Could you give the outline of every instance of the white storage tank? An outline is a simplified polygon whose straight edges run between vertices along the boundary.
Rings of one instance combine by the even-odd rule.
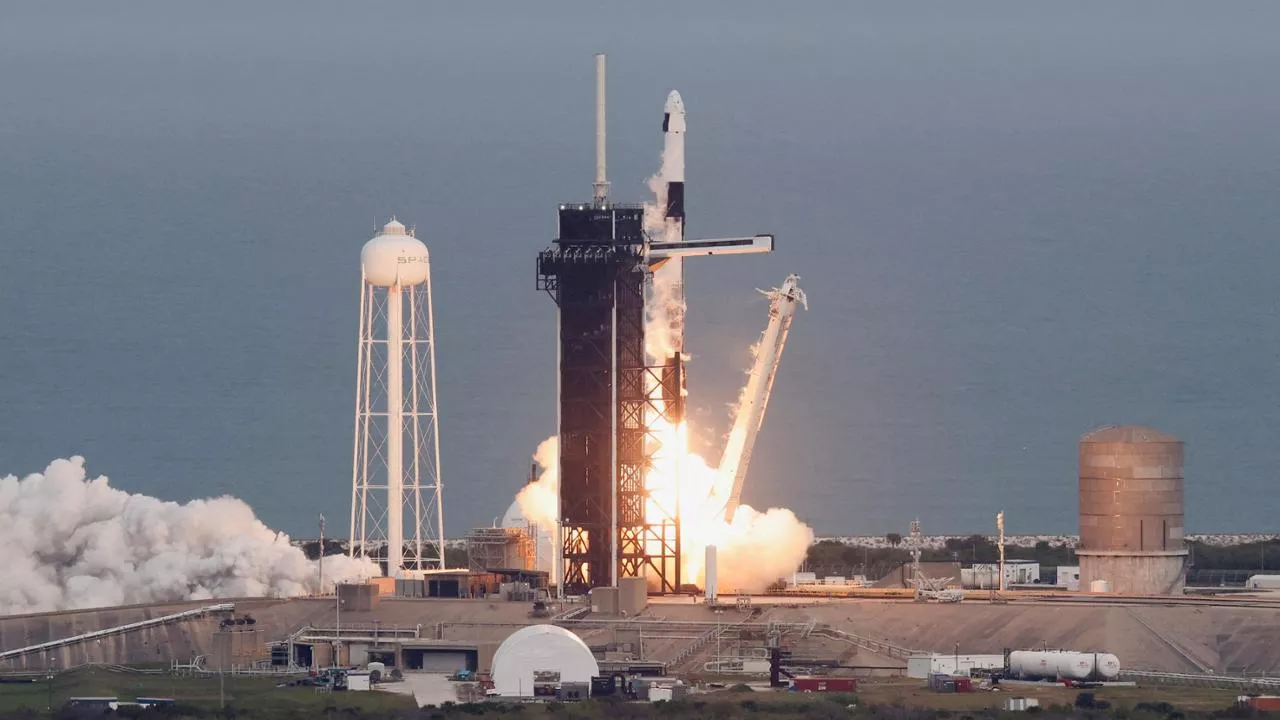
[[[1098,579],[1090,582],[1089,587],[1089,591],[1092,593],[1111,593],[1111,586],[1109,581],[1104,579]]]
[[[1111,653],[1089,653],[1070,651],[1013,651],[1009,658],[1009,669],[1015,676],[1026,679],[1111,680],[1118,676],[1120,669],[1118,658]]]
[[[712,604],[716,602],[718,595],[718,572],[717,574],[718,563],[717,546],[713,545],[707,545],[705,549],[704,590],[704,594],[706,602]]]
[[[1280,590],[1280,575],[1254,575],[1249,577],[1246,583],[1246,587],[1251,590]]]

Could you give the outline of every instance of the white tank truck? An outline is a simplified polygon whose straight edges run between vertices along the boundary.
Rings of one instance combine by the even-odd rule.
[[[1009,676],[1017,679],[1034,680],[1107,681],[1114,680],[1120,673],[1120,662],[1114,654],[1095,652],[1083,652],[1064,650],[1041,650],[1037,651],[1014,651],[1008,654],[1007,668]]]

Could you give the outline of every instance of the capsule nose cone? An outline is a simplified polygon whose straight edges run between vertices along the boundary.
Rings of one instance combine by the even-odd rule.
[[[672,90],[669,94],[665,104],[664,111],[668,114],[678,114],[683,115],[685,111],[682,99],[678,91]]]

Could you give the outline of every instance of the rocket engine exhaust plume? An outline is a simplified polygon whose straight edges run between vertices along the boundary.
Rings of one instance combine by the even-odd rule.
[[[534,460],[541,469],[538,480],[525,486],[518,494],[516,499],[525,520],[546,529],[553,528],[557,520],[559,499],[558,466],[558,436],[553,436],[540,443],[534,455]]]
[[[0,587],[0,615],[156,602],[168,602],[226,597],[297,596],[319,591],[316,567],[286,536],[265,526],[245,502],[228,496],[192,501],[182,505],[112,488],[105,476],[88,479],[82,456],[54,460],[42,474],[0,477],[0,544],[5,548],[6,572]],[[325,564],[326,590],[336,583],[376,576],[379,570],[371,561],[328,555]]]

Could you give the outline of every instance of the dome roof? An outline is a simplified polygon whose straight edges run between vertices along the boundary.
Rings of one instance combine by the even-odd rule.
[[[592,677],[599,675],[599,667],[589,647],[575,634],[561,627],[547,624],[524,627],[508,636],[494,654],[492,665],[495,691],[504,696],[533,696],[534,671],[559,673],[559,682],[590,682]]]
[[[1176,437],[1151,428],[1139,426],[1104,426],[1089,433],[1082,437],[1081,443],[1178,443],[1183,442]]]

